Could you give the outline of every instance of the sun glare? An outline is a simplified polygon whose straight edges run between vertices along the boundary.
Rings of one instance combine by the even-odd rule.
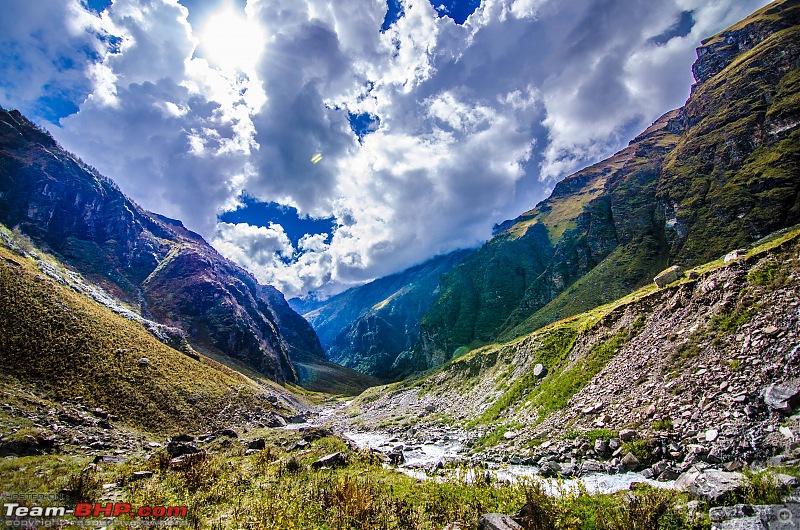
[[[199,35],[201,50],[209,62],[223,69],[247,71],[253,69],[261,53],[265,42],[264,33],[256,23],[230,8],[226,8],[209,16]]]

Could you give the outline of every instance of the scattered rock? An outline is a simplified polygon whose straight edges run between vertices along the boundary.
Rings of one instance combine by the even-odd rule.
[[[149,478],[153,476],[153,472],[151,471],[137,471],[132,473],[131,478],[132,481],[139,480],[141,480]]]
[[[346,464],[346,459],[344,453],[338,452],[323,457],[312,463],[311,466],[314,469],[339,467]]]
[[[675,485],[676,489],[684,489],[689,491],[693,495],[709,502],[715,503],[722,499],[725,495],[739,490],[744,480],[744,476],[739,473],[722,471],[711,468],[700,470],[697,466],[693,466],[676,480]]]
[[[176,442],[193,442],[195,439],[195,437],[191,435],[187,434],[180,434],[171,438],[171,441]]]
[[[790,384],[771,384],[765,390],[763,396],[764,400],[768,407],[781,413],[786,415],[791,414],[792,410],[800,401],[800,389],[797,384]]]
[[[632,471],[637,469],[640,465],[640,462],[636,456],[631,453],[627,453],[622,459],[621,464],[627,469]]]
[[[138,362],[138,366],[143,367],[147,367],[151,364],[149,359],[145,357],[141,357]]]
[[[710,429],[705,432],[705,440],[708,442],[713,442],[718,438],[719,434],[718,430],[716,429]]]
[[[634,440],[637,436],[637,431],[630,429],[622,429],[619,434],[619,438],[624,442],[629,442]]]
[[[495,513],[487,514],[481,516],[478,522],[478,530],[523,530],[523,527],[517,523],[514,519],[506,515]]]
[[[654,279],[655,284],[660,288],[662,288],[679,279],[683,276],[683,270],[679,265],[675,265],[666,269],[657,275]]]
[[[540,378],[544,378],[547,374],[547,369],[544,365],[540,364],[536,364],[534,367],[533,373],[535,377]]]

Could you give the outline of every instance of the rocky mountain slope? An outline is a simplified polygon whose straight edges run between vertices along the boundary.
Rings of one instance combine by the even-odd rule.
[[[691,267],[800,221],[800,140],[800,106],[798,96],[800,89],[800,4],[795,0],[778,0],[701,45],[693,70],[698,81],[683,108],[667,113],[616,155],[562,180],[549,198],[518,218],[501,226],[502,232],[444,276],[439,297],[424,318],[413,364],[420,371],[446,361],[460,348],[523,335],[549,323],[618,298],[651,281],[655,273],[674,263]]]
[[[464,250],[436,257],[424,263],[400,272],[351,289],[320,302],[296,300],[289,300],[315,329],[327,354],[332,361],[385,380],[397,380],[413,371],[414,367],[408,363],[419,333],[420,320],[431,306],[438,292],[441,276],[471,252]]]
[[[0,358],[3,432],[0,436],[0,455],[22,455],[75,450],[88,454],[113,447],[126,450],[141,449],[142,433],[153,435],[223,428],[239,425],[281,422],[277,415],[292,416],[306,407],[291,394],[271,381],[251,379],[207,357],[185,350],[181,352],[163,343],[143,323],[98,303],[83,290],[90,285],[49,256],[33,249],[30,242],[1,228],[0,236]]]
[[[328,362],[312,328],[290,308],[280,293],[270,286],[259,285],[255,278],[219,254],[198,235],[184,228],[180,222],[145,211],[125,196],[114,183],[60,148],[51,136],[37,127],[18,112],[0,109],[0,223],[19,229],[36,243],[82,273],[85,277],[145,317],[182,330],[190,343],[198,350],[234,360],[279,382],[306,384],[311,389],[337,391],[359,391],[375,382],[371,379]]]
[[[800,416],[794,415],[800,402],[800,248],[800,227],[778,233],[747,253],[697,268],[666,287],[648,286],[621,300],[549,326],[513,341],[474,350],[420,379],[370,391],[351,404],[342,428],[349,430],[380,429],[406,446],[453,440],[469,448],[465,458],[531,464],[546,474],[578,475],[596,472],[643,471],[647,477],[672,480],[695,465],[737,469],[745,464],[800,462],[796,437],[800,430]]]

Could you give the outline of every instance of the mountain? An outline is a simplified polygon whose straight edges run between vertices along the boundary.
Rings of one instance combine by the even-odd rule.
[[[800,4],[795,0],[776,1],[736,25],[701,43],[693,69],[697,81],[685,105],[661,117],[622,151],[559,182],[550,197],[516,219],[502,224],[498,235],[443,276],[439,296],[422,321],[420,338],[412,361],[418,371],[443,363],[463,346],[472,347],[498,340],[510,340],[547,324],[614,300],[651,281],[655,274],[673,263],[692,267],[800,221],[800,128],[800,26]]]
[[[433,303],[439,288],[440,277],[472,251],[461,250],[449,254],[435,257],[426,262],[403,271],[348,290],[322,301],[290,300],[291,304],[304,316],[316,331],[324,348],[330,359],[345,366],[382,379],[396,380],[413,371],[413,367],[408,365],[409,357],[415,345],[414,341],[418,337],[421,318]]]
[[[87,295],[91,286],[51,257],[40,252],[23,236],[0,227],[0,369],[4,373],[0,384],[4,397],[4,414],[11,410],[9,424],[20,424],[20,411],[52,430],[57,444],[77,444],[71,437],[82,439],[91,437],[130,449],[124,438],[127,434],[108,423],[97,425],[102,418],[151,433],[172,433],[229,427],[246,419],[268,421],[276,411],[289,416],[297,413],[289,404],[295,399],[277,385],[256,381],[204,356],[196,355],[191,358],[161,342],[142,324],[99,303]],[[41,447],[35,442],[24,451],[36,453]],[[0,442],[0,455],[10,448]]]
[[[181,222],[147,212],[124,195],[115,183],[62,149],[51,136],[16,111],[0,109],[0,222],[29,236],[35,243],[81,273],[84,277],[148,319],[182,330],[189,343],[199,351],[238,362],[278,382],[305,384],[309,389],[358,392],[376,381],[328,362],[312,328],[288,306],[280,291],[258,283],[254,277],[215,251],[201,236],[186,229]]]

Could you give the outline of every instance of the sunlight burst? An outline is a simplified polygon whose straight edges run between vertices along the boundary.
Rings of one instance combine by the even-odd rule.
[[[265,44],[265,38],[264,31],[253,21],[230,8],[214,13],[208,18],[199,34],[199,38],[204,56],[212,63],[225,70],[253,70]]]

